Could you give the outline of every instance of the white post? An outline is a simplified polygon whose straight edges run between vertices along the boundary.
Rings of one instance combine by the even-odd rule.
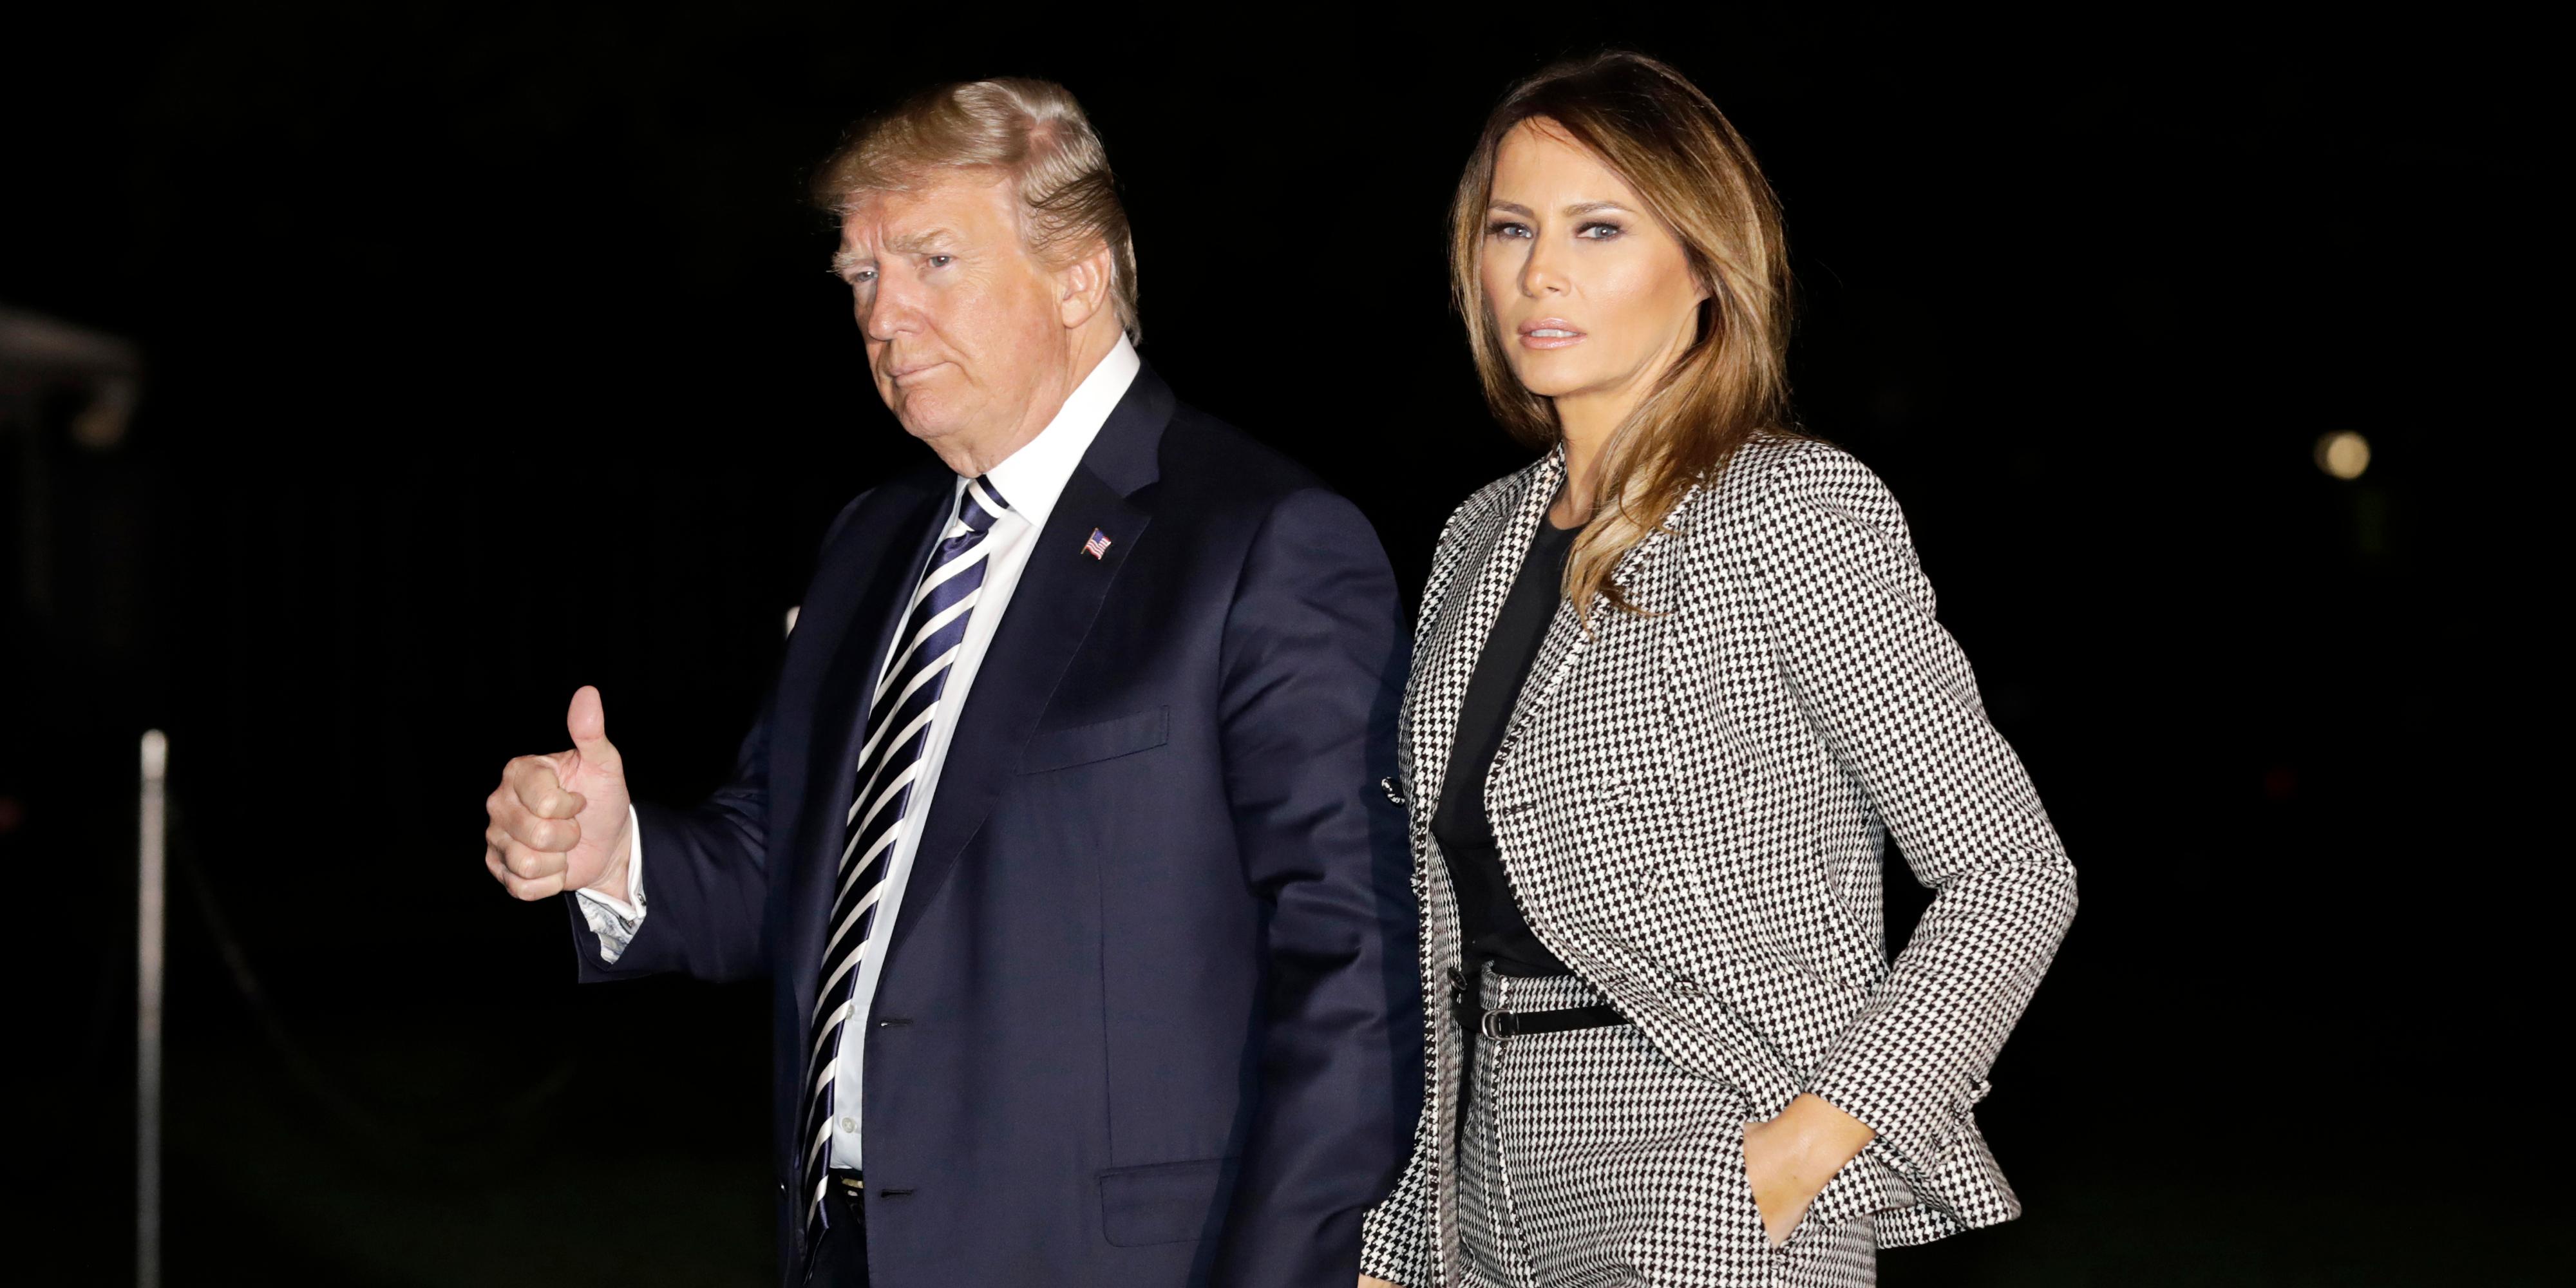
[[[161,730],[148,730],[142,735],[139,839],[138,936],[136,1203],[136,1281],[139,1288],[157,1288],[160,1280],[160,1218],[162,1018],[164,973],[166,867],[165,863],[167,738]]]

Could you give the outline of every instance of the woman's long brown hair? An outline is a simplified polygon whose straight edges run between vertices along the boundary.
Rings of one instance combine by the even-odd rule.
[[[1596,592],[1624,611],[1637,611],[1609,576],[1621,558],[1656,529],[1695,483],[1713,478],[1737,449],[1757,435],[1792,434],[1785,361],[1790,309],[1788,268],[1778,202],[1744,140],[1709,98],[1673,68],[1639,53],[1613,52],[1550,66],[1514,86],[1490,115],[1460,182],[1452,211],[1452,285],[1491,411],[1516,439],[1533,448],[1554,447],[1562,437],[1552,401],[1524,388],[1509,364],[1502,334],[1482,294],[1480,271],[1496,157],[1503,138],[1522,122],[1542,118],[1619,174],[1682,245],[1691,271],[1709,295],[1700,307],[1695,340],[1611,437],[1602,455],[1595,510],[1569,557],[1563,592],[1587,617]]]

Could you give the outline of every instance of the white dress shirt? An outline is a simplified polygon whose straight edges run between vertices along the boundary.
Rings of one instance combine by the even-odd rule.
[[[1043,431],[984,475],[1009,508],[988,533],[987,571],[950,672],[943,683],[916,779],[887,862],[883,893],[869,937],[858,954],[853,1011],[844,1025],[838,1051],[831,1163],[854,1168],[861,1165],[860,1116],[866,1021],[957,718],[1036,541],[1073,471],[1141,368],[1138,356],[1124,336],[1079,384]],[[600,937],[602,959],[613,964],[646,916],[641,828],[630,816],[630,835],[635,838],[628,869],[630,904],[585,888],[577,894],[586,920]],[[968,480],[960,476],[937,523],[943,526],[953,517]],[[813,970],[818,962],[788,968]]]

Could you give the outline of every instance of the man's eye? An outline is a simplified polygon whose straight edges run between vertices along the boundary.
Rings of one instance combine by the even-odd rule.
[[[942,254],[936,254],[927,257],[927,261],[932,268],[943,267],[953,261],[953,256]]]
[[[847,275],[847,281],[854,287],[861,286],[871,283],[875,276],[875,270],[871,269],[856,270]]]
[[[1489,225],[1488,233],[1492,236],[1507,237],[1524,237],[1528,235],[1526,227],[1519,223],[1507,221],[1497,221]]]

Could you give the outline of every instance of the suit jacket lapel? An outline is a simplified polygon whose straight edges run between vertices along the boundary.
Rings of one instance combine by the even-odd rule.
[[[857,789],[854,777],[868,693],[942,526],[953,494],[954,476],[943,466],[929,466],[885,486],[852,522],[852,530],[834,542],[828,559],[844,548],[870,563],[849,570],[861,588],[843,601],[846,611],[835,620],[820,620],[810,611],[799,615],[798,631],[830,631],[837,636],[833,657],[819,690],[804,833],[793,841],[802,860],[793,867],[786,955],[800,999],[800,1014],[810,1015],[841,846],[843,821]]]
[[[944,759],[904,896],[906,914],[897,918],[888,960],[928,918],[911,914],[934,901],[1003,790],[1069,662],[1083,641],[1121,567],[1145,537],[1151,515],[1135,495],[1157,479],[1160,437],[1175,405],[1169,389],[1149,367],[1141,369],[1069,480],[1028,558],[962,709]],[[1112,540],[1097,558],[1083,547],[1095,527]]]

